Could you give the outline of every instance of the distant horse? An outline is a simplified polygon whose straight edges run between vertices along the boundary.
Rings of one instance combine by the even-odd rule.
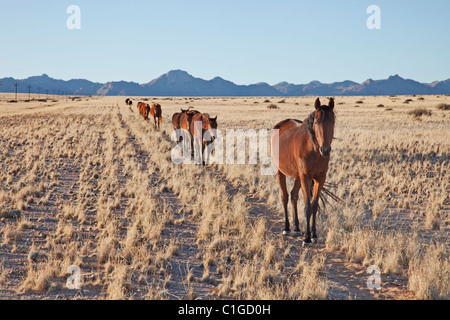
[[[177,112],[172,115],[172,123],[174,131],[181,129],[180,122],[181,115],[186,112],[190,110],[188,109],[185,110],[181,108],[181,112]],[[177,142],[178,143],[182,140],[182,136],[181,138],[180,136]]]
[[[154,104],[151,106],[150,115],[154,118],[154,122],[155,130],[157,127],[158,131],[163,120],[162,117],[162,112],[160,104]]]
[[[182,109],[183,112],[180,114],[179,121],[179,125],[181,129],[184,129],[188,131],[190,130],[190,128],[193,116],[201,112],[197,111],[198,110],[191,110],[189,109],[185,111]]]
[[[182,114],[190,110],[188,109],[185,110],[181,108],[181,112],[177,112],[173,114],[172,119],[172,123],[174,130],[177,130],[181,128],[180,125],[180,119]]]
[[[200,113],[199,111],[195,110],[191,110],[189,109],[185,111],[182,108],[182,112],[179,116],[179,128],[182,129],[182,137],[179,139],[183,141],[183,142],[185,150],[187,150],[188,146],[189,146],[192,153],[193,153],[193,136],[191,132],[190,132],[192,120],[195,115]]]
[[[207,145],[213,142],[215,138],[215,133],[210,129],[217,129],[217,115],[214,119],[205,113],[197,113],[192,116],[189,133],[191,134],[192,142],[192,151],[196,150],[201,151],[200,159],[201,163],[205,163],[204,155],[204,151]],[[211,137],[209,140],[205,139],[205,132],[209,130]],[[196,125],[196,123],[201,123],[201,125]]]
[[[144,103],[142,102],[138,102],[137,104],[137,108],[139,112],[140,115],[143,115],[143,109]]]
[[[142,102],[138,102],[137,107],[141,116],[143,116],[144,120],[148,120],[148,116],[150,111],[150,106],[147,104]]]
[[[316,215],[320,194],[325,182],[327,174],[335,123],[334,100],[330,98],[328,106],[321,104],[319,98],[315,102],[315,111],[308,116],[303,122],[298,120],[289,119],[279,122],[274,128],[280,131],[274,131],[272,137],[272,161],[277,174],[278,183],[281,190],[285,216],[285,229],[283,235],[290,232],[287,206],[288,202],[288,193],[286,185],[286,176],[296,179],[291,194],[291,201],[294,211],[295,234],[300,233],[297,209],[298,194],[301,187],[305,206],[304,210],[306,219],[306,235],[303,243],[317,242],[316,225]],[[310,219],[312,215],[312,227],[310,231]]]
[[[149,104],[144,103],[142,107],[143,109],[143,114],[142,114],[145,121],[149,120],[150,107]]]

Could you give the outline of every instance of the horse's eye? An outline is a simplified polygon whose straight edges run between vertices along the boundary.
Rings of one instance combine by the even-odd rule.
[[[315,122],[316,126],[318,123],[317,119]]]

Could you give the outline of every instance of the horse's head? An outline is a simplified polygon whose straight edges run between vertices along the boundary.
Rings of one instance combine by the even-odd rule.
[[[217,115],[215,118],[211,118],[210,116],[209,120],[209,125],[210,129],[217,129]]]
[[[210,141],[214,141],[216,133],[215,134],[215,129],[217,129],[217,116],[214,118],[210,117],[208,114],[204,114],[203,120],[204,119],[206,119],[206,122],[204,122],[204,129],[209,130],[209,131],[211,135],[212,140]],[[209,129],[214,129],[212,130]]]
[[[322,106],[318,97],[315,102],[315,111],[313,127],[314,132],[318,145],[320,154],[324,157],[329,157],[331,150],[331,144],[333,139],[334,131],[335,120],[334,107],[334,99],[330,98],[328,106],[324,105]]]

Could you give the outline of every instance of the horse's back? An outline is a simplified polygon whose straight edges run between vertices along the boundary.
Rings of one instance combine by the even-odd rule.
[[[286,119],[276,124],[273,129],[275,130],[279,130],[278,134],[279,133],[281,136],[281,133],[290,128],[295,127],[293,126],[298,127],[303,123],[301,120],[293,119]]]
[[[151,108],[150,114],[154,117],[161,117],[161,106],[158,104],[153,104]]]
[[[172,125],[173,123],[174,130],[180,129],[180,121],[181,113],[174,113],[172,117]]]
[[[298,149],[302,144],[301,138],[302,134],[302,121],[295,119],[286,119],[276,124],[273,129],[272,138],[272,162],[277,171],[279,171],[288,176],[294,178],[298,177],[299,173],[297,165],[298,161]]]

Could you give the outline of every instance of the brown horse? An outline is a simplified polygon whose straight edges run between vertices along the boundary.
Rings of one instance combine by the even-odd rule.
[[[204,155],[204,151],[207,145],[212,142],[215,138],[215,134],[213,129],[217,129],[217,115],[214,119],[205,113],[197,113],[192,116],[189,133],[190,132],[192,138],[192,151],[197,150],[197,154],[201,156],[197,159],[194,160],[199,163],[205,163]],[[206,139],[205,132],[209,130],[210,138]],[[201,149],[201,154],[199,153]]]
[[[272,160],[277,176],[278,183],[281,190],[285,216],[285,229],[283,235],[290,232],[287,206],[288,202],[288,193],[286,185],[286,176],[296,179],[291,193],[291,202],[294,210],[295,234],[300,233],[297,209],[298,194],[301,187],[305,206],[304,210],[306,219],[306,234],[303,243],[317,242],[316,225],[316,215],[320,193],[324,185],[327,174],[335,123],[334,100],[330,98],[328,106],[321,104],[319,98],[315,101],[315,111],[303,121],[288,119],[277,124],[274,128],[279,130],[272,133]],[[312,227],[310,231],[310,219],[312,215]]]
[[[146,105],[142,102],[138,102],[137,104],[137,108],[139,112],[140,115],[143,115],[143,106]]]
[[[180,119],[182,114],[190,110],[188,109],[185,110],[181,108],[181,112],[177,112],[173,114],[172,118],[172,122],[174,130],[177,130],[181,128],[180,123]]]
[[[182,114],[190,110],[188,109],[185,110],[181,108],[181,112],[177,112],[173,114],[172,119],[172,123],[174,131],[181,129],[180,122]],[[182,137],[180,137],[177,142],[179,143],[182,139]]]
[[[193,147],[192,149],[193,143],[192,135],[190,132],[191,125],[193,116],[201,112],[194,110],[189,110],[191,109],[185,110],[181,109],[182,111],[179,115],[178,123],[179,127],[178,129],[182,129],[182,135],[179,140],[179,141],[183,141],[184,147],[187,151],[190,147],[190,149],[193,154]]]
[[[148,120],[148,118],[150,110],[150,106],[147,104],[142,102],[138,102],[137,107],[141,116],[143,116],[144,120]]]
[[[149,120],[150,107],[149,104],[145,104],[147,103],[143,104],[143,115],[145,121]]]
[[[189,110],[189,109],[181,113],[179,119],[179,124],[180,128],[185,130],[189,132],[190,130],[192,120],[193,116],[201,112],[197,111],[198,110]]]
[[[153,104],[151,107],[150,114],[154,119],[154,124],[156,130],[157,127],[159,131],[160,125],[162,122],[162,112],[160,104]]]

